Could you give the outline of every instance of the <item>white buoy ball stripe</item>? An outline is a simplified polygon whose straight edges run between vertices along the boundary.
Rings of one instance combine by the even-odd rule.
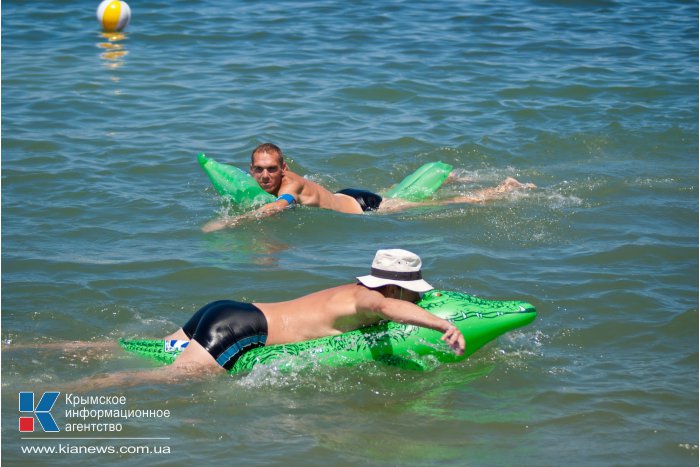
[[[103,0],[99,5],[96,13],[97,19],[100,23],[105,31],[111,32],[118,31],[122,31],[129,23],[131,16],[131,11],[129,6],[126,2],[117,0]]]

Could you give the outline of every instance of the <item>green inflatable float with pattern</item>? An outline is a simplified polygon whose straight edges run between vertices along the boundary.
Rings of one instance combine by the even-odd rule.
[[[503,334],[531,323],[536,317],[536,309],[531,304],[521,301],[509,301],[487,300],[463,293],[438,290],[426,292],[417,304],[426,310],[451,322],[462,332],[466,341],[465,353],[461,356],[456,356],[441,339],[442,333],[430,329],[409,325],[387,322],[338,335],[291,344],[267,346],[256,348],[244,354],[233,366],[229,373],[246,372],[261,364],[276,366],[280,371],[304,367],[305,363],[315,363],[331,366],[346,366],[375,361],[410,369],[422,370],[434,362],[448,363],[463,360],[491,341]],[[150,340],[121,340],[120,345],[127,351],[167,364],[172,363],[185,346],[187,341]]]

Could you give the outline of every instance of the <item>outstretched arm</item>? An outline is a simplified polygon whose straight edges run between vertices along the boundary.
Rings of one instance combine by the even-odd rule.
[[[384,318],[400,323],[414,325],[429,328],[443,333],[442,340],[446,342],[457,355],[463,355],[465,348],[465,340],[458,328],[448,321],[430,313],[411,302],[385,297],[377,291],[365,290],[360,292],[358,299],[358,308],[362,308],[378,314]]]
[[[280,212],[290,206],[290,203],[284,199],[279,199],[275,201],[264,205],[254,211],[230,218],[213,220],[209,222],[202,227],[202,232],[210,232],[220,230],[229,227],[233,227],[244,221],[263,218]]]

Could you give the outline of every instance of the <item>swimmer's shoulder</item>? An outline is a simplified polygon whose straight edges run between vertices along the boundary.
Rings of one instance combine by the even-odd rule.
[[[282,179],[280,187],[280,192],[286,192],[298,195],[302,190],[307,181],[307,180],[295,173],[288,170],[285,173]]]

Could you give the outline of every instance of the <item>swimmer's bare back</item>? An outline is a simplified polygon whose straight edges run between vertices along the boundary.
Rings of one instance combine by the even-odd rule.
[[[342,194],[334,194],[322,186],[295,173],[290,171],[286,171],[279,192],[291,192],[297,199],[298,203],[304,206],[312,206],[344,213],[355,214],[361,214],[363,210],[355,199],[349,196]]]

